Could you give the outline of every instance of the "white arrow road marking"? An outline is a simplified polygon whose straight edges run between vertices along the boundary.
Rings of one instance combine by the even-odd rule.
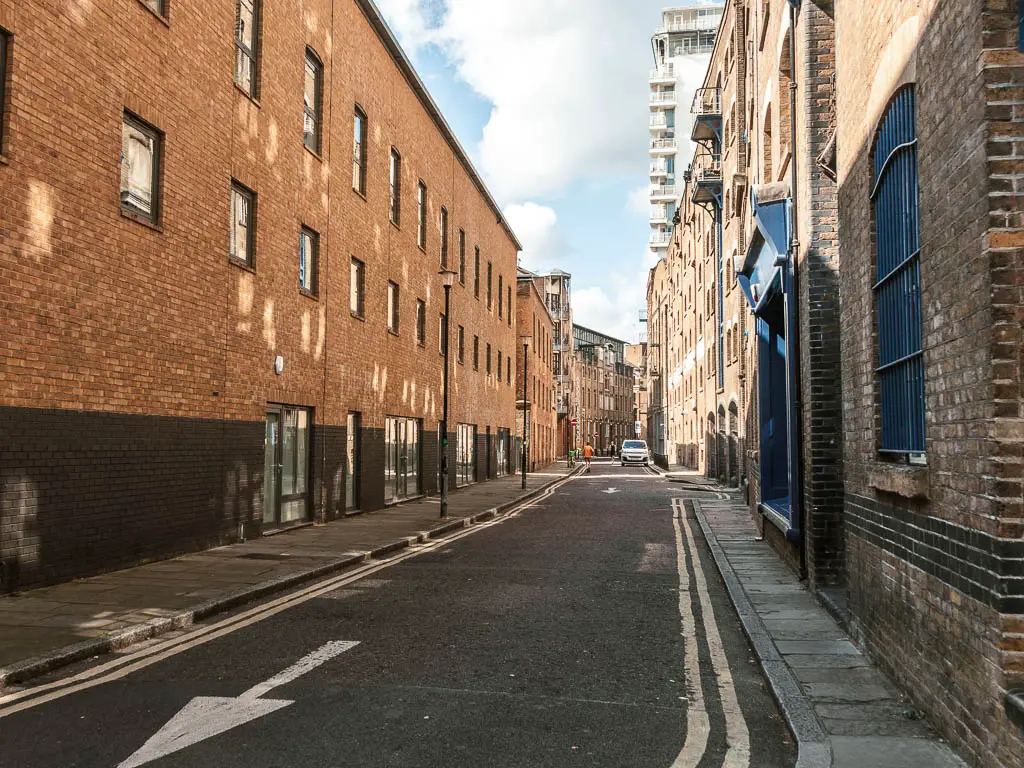
[[[675,515],[674,520],[678,538],[680,522],[685,530],[685,540],[694,569],[696,587],[701,607],[703,623],[713,670],[717,679],[726,728],[726,739],[728,746],[722,768],[748,768],[751,754],[748,728],[739,703],[727,657],[725,653],[709,595],[706,578],[699,557],[691,525],[686,515],[682,499],[674,499]]]
[[[609,487],[607,490],[601,491],[604,493],[609,494],[613,494],[617,492],[619,492],[619,490],[613,487]]]
[[[139,749],[126,760],[119,764],[118,768],[135,768],[165,756],[291,705],[294,701],[259,698],[275,688],[293,681],[333,658],[358,645],[358,641],[332,641],[265,681],[249,689],[236,698],[214,697],[195,697]]]

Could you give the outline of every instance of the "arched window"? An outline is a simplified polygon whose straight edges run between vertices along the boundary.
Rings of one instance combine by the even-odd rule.
[[[878,127],[872,152],[873,186],[871,194],[876,262],[874,293],[877,314],[878,374],[881,414],[881,451],[888,453],[922,453],[925,448],[925,411],[920,270],[919,205],[915,95],[913,86],[907,86],[895,95]]]

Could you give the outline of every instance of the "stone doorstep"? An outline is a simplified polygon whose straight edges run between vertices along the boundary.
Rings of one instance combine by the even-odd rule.
[[[302,569],[269,569],[264,579],[253,579],[251,570],[244,578],[221,577],[227,588],[216,590],[210,598],[188,605],[191,601],[176,601],[187,606],[179,609],[148,609],[136,607],[154,592],[151,582],[164,583],[170,578],[176,588],[192,581],[181,578],[183,574],[193,572],[198,564],[189,563],[190,554],[178,561],[138,566],[148,570],[158,565],[165,578],[131,578],[131,568],[121,573],[126,582],[123,586],[117,573],[94,577],[104,586],[95,596],[114,592],[139,594],[126,613],[102,612],[118,629],[112,632],[82,625],[97,619],[93,614],[72,619],[66,615],[68,604],[52,598],[58,588],[93,586],[92,580],[79,580],[21,595],[0,598],[0,607],[7,601],[18,601],[20,609],[33,603],[32,594],[46,595],[45,610],[22,611],[21,616],[32,622],[24,628],[31,632],[41,629],[64,630],[71,644],[0,666],[0,690],[93,656],[119,652],[180,630],[208,617],[315,580],[364,561],[368,555],[378,557],[397,551],[495,517],[503,511],[528,501],[565,478],[582,470],[582,466],[575,471],[557,475],[522,494],[517,486],[513,497],[495,507],[479,502],[464,516],[452,515],[452,519],[424,531],[409,532],[410,525],[422,525],[425,520],[436,521],[435,517],[424,515],[405,520],[406,525],[383,525],[376,530],[400,529],[402,534],[390,543],[379,545],[380,537],[362,551],[347,551],[312,567],[307,561]],[[213,549],[223,564],[238,565],[237,546]],[[305,526],[300,530],[326,532],[329,526]],[[361,518],[365,527],[372,527],[374,512]],[[266,539],[254,541],[254,550],[264,548]],[[199,567],[205,571],[213,571],[208,559]],[[4,623],[5,611],[0,610],[0,626],[15,626]],[[210,587],[207,583],[188,584],[199,588]],[[469,507],[468,499],[459,506]],[[175,597],[187,596],[176,592]],[[165,567],[174,562],[176,567]]]

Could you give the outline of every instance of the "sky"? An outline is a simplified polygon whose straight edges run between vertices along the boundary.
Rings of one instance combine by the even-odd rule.
[[[654,65],[650,37],[660,23],[664,0],[376,0],[377,4],[523,244],[520,265],[538,272],[558,268],[571,273],[574,322],[632,343],[642,329],[637,312],[646,305],[646,278],[655,260],[647,245],[649,236],[648,76]]]

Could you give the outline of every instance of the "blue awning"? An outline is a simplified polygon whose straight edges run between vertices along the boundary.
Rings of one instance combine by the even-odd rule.
[[[788,257],[790,237],[790,211],[792,203],[788,183],[775,183],[751,187],[751,204],[755,226],[745,257],[743,266],[737,279],[752,309],[756,313],[763,307],[768,297],[784,283],[781,273]]]

